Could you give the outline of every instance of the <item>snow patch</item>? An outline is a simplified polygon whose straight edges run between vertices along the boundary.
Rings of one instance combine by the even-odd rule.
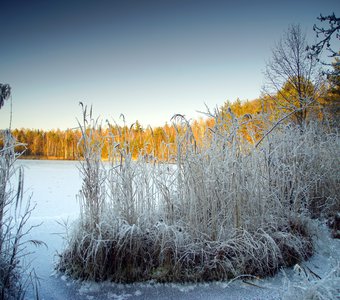
[[[107,295],[107,299],[122,300],[128,299],[129,298],[133,296],[130,294],[125,294],[119,295],[114,293],[110,293],[110,291]]]

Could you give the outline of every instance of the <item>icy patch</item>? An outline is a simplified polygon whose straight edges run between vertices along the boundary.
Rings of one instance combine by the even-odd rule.
[[[129,298],[133,296],[130,294],[126,294],[118,295],[114,293],[108,293],[107,298],[107,299],[120,300],[124,300]]]
[[[180,291],[184,293],[186,293],[194,290],[195,288],[195,286],[193,285],[173,285],[172,287],[176,288]]]
[[[66,281],[67,281],[68,277],[66,275],[62,275],[60,278],[61,280]]]
[[[90,293],[97,293],[101,291],[101,288],[99,284],[98,283],[90,282],[86,282],[82,283],[80,288],[78,292],[79,292],[80,295],[82,295]]]

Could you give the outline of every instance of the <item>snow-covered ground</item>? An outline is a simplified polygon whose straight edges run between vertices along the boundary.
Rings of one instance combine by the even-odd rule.
[[[36,248],[32,245],[30,250],[35,252],[29,257],[33,260],[32,265],[40,279],[40,299],[50,300],[81,299],[199,299],[278,299],[294,297],[295,291],[300,291],[311,287],[316,289],[319,278],[324,279],[329,272],[339,264],[340,252],[340,240],[334,240],[329,237],[329,233],[325,225],[318,224],[316,254],[307,262],[301,264],[302,272],[299,273],[299,267],[283,270],[272,278],[250,280],[242,278],[228,282],[217,282],[197,284],[161,284],[153,282],[131,284],[127,285],[110,283],[78,282],[54,271],[54,264],[56,260],[56,253],[61,251],[63,247],[63,240],[61,234],[65,230],[59,223],[70,222],[76,219],[79,211],[76,195],[81,187],[81,181],[77,167],[77,162],[53,161],[38,161],[22,160],[17,163],[25,166],[25,179],[26,199],[32,193],[32,202],[37,205],[29,221],[32,225],[42,223],[39,227],[33,229],[29,238],[43,240],[49,248],[43,246]],[[34,299],[33,294],[29,291],[26,299]]]

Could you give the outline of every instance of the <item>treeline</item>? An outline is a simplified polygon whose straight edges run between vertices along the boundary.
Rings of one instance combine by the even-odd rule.
[[[292,78],[288,79],[281,89],[274,93],[268,94],[259,99],[242,102],[238,99],[233,102],[226,101],[218,110],[223,119],[223,126],[233,126],[240,136],[254,143],[261,138],[266,130],[285,115],[291,115],[286,121],[297,125],[301,125],[301,116],[303,116],[303,123],[316,119],[324,123],[328,126],[340,127],[340,69],[339,60],[337,57],[333,65],[333,72],[329,74],[326,80],[319,87],[316,94],[314,84],[303,77],[299,78],[300,86],[305,87],[300,95],[297,88],[292,85]],[[102,143],[102,159],[108,159],[110,154],[108,149],[112,149],[112,143],[130,153],[134,158],[141,154],[148,160],[171,160],[171,156],[177,156],[176,139],[183,138],[182,133],[190,132],[191,137],[198,146],[205,142],[203,138],[207,129],[213,132],[214,126],[218,126],[215,112],[207,112],[205,117],[198,120],[187,120],[181,115],[174,116],[170,125],[166,123],[164,126],[154,128],[148,127],[144,129],[138,121],[130,126],[109,125],[99,127],[97,135],[98,142]],[[48,131],[32,129],[16,129],[12,131],[13,135],[21,145],[16,150],[23,153],[23,158],[76,160],[83,156],[77,143],[81,143],[81,129],[57,130]],[[0,140],[0,150],[2,147]],[[307,102],[311,103],[304,106]],[[287,98],[289,102],[287,107]]]
[[[166,124],[162,127],[150,128],[143,128],[138,121],[130,126],[108,126],[101,128],[97,136],[101,136],[99,142],[103,143],[102,158],[107,159],[110,154],[108,151],[109,147],[109,143],[115,143],[117,147],[128,149],[133,157],[137,157],[140,152],[144,154],[146,159],[152,159],[156,158],[163,159],[168,159],[171,153],[175,153],[174,144],[176,137],[176,133],[179,129],[180,125],[175,126],[174,124],[170,125]],[[11,132],[21,145],[16,148],[17,152],[23,152],[22,158],[51,159],[75,160],[82,156],[81,151],[78,146],[81,141],[81,132],[77,129],[63,131],[61,130],[53,130],[49,131],[30,129],[15,129]],[[194,134],[199,140],[207,128],[213,124],[213,120],[206,120],[200,119],[191,123],[191,127]]]
[[[71,160],[77,159],[77,144],[81,136],[79,130],[65,130],[67,131],[55,130],[47,131],[32,129],[14,129],[12,132],[13,135],[21,145],[16,147],[16,151],[23,152],[23,157],[30,158],[60,159]]]
[[[262,92],[263,96],[259,99],[243,102],[237,100],[232,103],[227,101],[219,108],[219,112],[207,112],[206,118],[197,120],[185,120],[180,114],[174,117],[171,124],[166,124],[162,127],[150,128],[143,128],[137,120],[132,126],[107,125],[100,127],[96,135],[101,146],[103,159],[109,158],[112,143],[136,157],[140,154],[144,155],[146,159],[154,159],[167,160],[178,153],[176,146],[176,139],[184,137],[182,135],[189,132],[193,143],[200,145],[205,142],[203,138],[207,130],[214,131],[214,127],[219,126],[216,114],[223,117],[223,126],[232,126],[235,133],[251,142],[256,143],[271,126],[277,122],[286,121],[301,127],[312,120],[318,120],[329,126],[340,128],[340,52],[332,51],[333,62],[330,66],[334,69],[321,72],[318,58],[309,52],[305,37],[299,26],[290,26],[288,32],[283,36],[283,40],[273,50],[272,60],[267,65],[265,75],[267,83]],[[13,135],[22,146],[17,147],[16,151],[23,152],[23,157],[36,158],[75,160],[82,156],[79,145],[82,135],[79,129],[62,131],[57,129],[49,131],[25,129],[14,129]],[[338,22],[338,18],[333,15],[324,19]],[[4,96],[8,94],[9,90],[4,89],[1,91]],[[334,28],[327,33],[330,37],[334,32]],[[320,49],[314,46],[310,49]],[[2,147],[0,138],[0,149]]]
[[[147,160],[159,159],[160,160],[166,160],[171,159],[170,155],[176,155],[175,141],[180,135],[183,126],[188,126],[190,123],[190,130],[195,141],[198,144],[204,143],[203,139],[204,133],[208,130],[212,130],[216,123],[215,119],[208,113],[206,118],[202,118],[198,120],[188,121],[179,115],[173,119],[172,125],[166,124],[162,127],[150,128],[152,127],[143,128],[138,121],[130,126],[106,126],[100,127],[98,135],[101,137],[99,142],[103,143],[102,158],[107,159],[110,154],[108,149],[110,149],[109,143],[115,143],[117,147],[124,146],[123,149],[128,149],[133,157],[137,157],[140,153],[144,154]],[[79,151],[78,143],[81,141],[81,132],[77,129],[63,131],[61,130],[53,130],[49,131],[30,129],[16,129],[12,131],[14,136],[22,145],[15,150],[23,153],[23,158],[76,160],[83,155]],[[281,111],[277,104],[268,97],[267,98],[241,102],[239,99],[232,103],[227,101],[220,109],[220,113],[226,118],[230,118],[230,126],[232,126],[234,116],[238,121],[238,126],[237,131],[245,138],[254,142],[254,143],[262,136],[264,131],[279,117]],[[334,126],[338,126],[339,118],[339,107],[337,104],[340,97],[336,97],[333,89],[329,91],[329,97],[320,98],[317,103],[308,108],[308,117],[307,121],[316,119],[325,120]]]

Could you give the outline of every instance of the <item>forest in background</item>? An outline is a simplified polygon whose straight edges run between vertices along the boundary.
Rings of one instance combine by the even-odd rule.
[[[156,160],[163,161],[172,160],[171,155],[176,156],[176,136],[189,124],[197,146],[201,145],[207,130],[214,131],[216,111],[226,119],[222,121],[227,126],[232,126],[234,117],[238,119],[239,124],[237,131],[242,137],[255,144],[262,138],[267,130],[277,122],[285,121],[301,127],[313,120],[317,120],[329,127],[340,128],[340,52],[330,49],[330,39],[332,34],[340,28],[339,18],[332,16],[318,18],[322,22],[328,22],[330,26],[329,30],[313,26],[316,33],[323,36],[319,43],[310,47],[307,42],[306,35],[299,25],[290,26],[276,46],[272,51],[272,57],[264,72],[265,82],[260,98],[253,100],[242,101],[238,99],[233,102],[227,101],[221,106],[210,111],[208,107],[199,120],[187,120],[180,115],[173,116],[170,123],[160,127],[143,127],[138,120],[131,125],[127,124],[123,115],[121,122],[117,122],[96,124],[97,134],[101,137],[102,159],[109,159],[111,146],[113,142],[118,146],[128,145],[127,150],[134,159],[142,152],[148,161]],[[84,156],[79,145],[82,136],[81,129],[82,123],[75,128],[66,130],[53,130],[47,131],[36,129],[15,129],[11,132],[20,145],[15,149],[25,158],[75,160]],[[329,63],[321,61],[318,57],[323,47],[331,54],[327,56],[333,60]],[[0,149],[4,146],[0,139]]]
[[[145,128],[137,121],[130,126],[124,125],[111,125],[107,124],[98,127],[102,136],[104,144],[102,154],[103,160],[108,159],[108,151],[109,147],[108,143],[112,142],[112,136],[115,136],[115,140],[125,144],[128,140],[130,147],[131,155],[135,157],[144,149],[146,158],[151,159],[169,160],[168,153],[172,153],[176,150],[174,144],[176,137],[176,131],[179,125],[171,122],[170,126],[167,122],[163,127]],[[58,130],[53,130],[47,131],[35,129],[22,129],[13,129],[13,135],[21,145],[17,149],[18,152],[23,152],[22,158],[45,159],[75,160],[82,156],[78,149],[78,143],[82,134],[79,129]],[[229,118],[228,109],[238,118],[244,118],[243,128],[240,128],[240,132],[249,140],[254,139],[253,142],[256,143],[256,137],[247,136],[247,128],[251,125],[253,130],[264,126],[258,126],[264,116],[268,116],[274,122],[282,112],[282,108],[269,95],[263,98],[244,102],[238,99],[234,102],[226,101],[223,106],[219,108]],[[323,96],[320,96],[315,104],[310,106],[307,110],[307,120],[319,119],[329,126],[335,127],[339,127],[340,99],[340,81],[339,77],[328,79],[328,84]],[[200,119],[191,121],[190,123],[196,142],[201,144],[205,131],[209,128],[213,128],[215,121],[207,112],[207,117],[202,116]],[[262,133],[258,132],[257,139]]]

